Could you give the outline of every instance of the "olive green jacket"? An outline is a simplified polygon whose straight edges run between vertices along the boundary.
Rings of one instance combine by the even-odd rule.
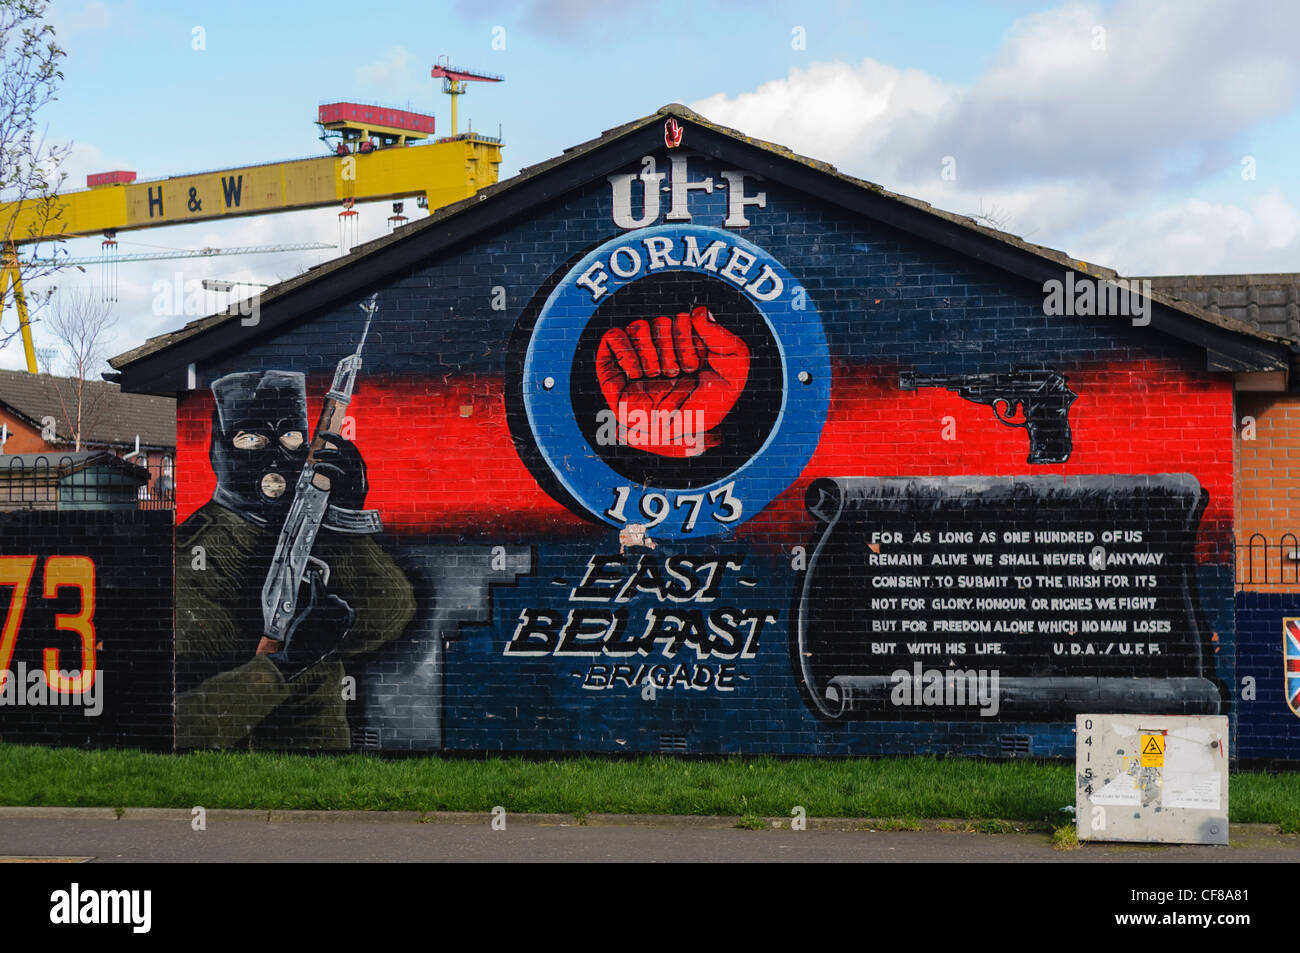
[[[400,637],[416,611],[412,586],[397,564],[368,536],[345,535],[322,529],[311,554],[330,565],[329,591],[346,601],[355,612],[355,622],[337,654],[288,683],[268,657],[255,655],[264,628],[260,603],[261,591],[278,537],[278,530],[249,522],[211,501],[185,521],[177,530],[176,608],[177,747],[349,748],[346,702],[356,696],[344,680],[346,662]]]

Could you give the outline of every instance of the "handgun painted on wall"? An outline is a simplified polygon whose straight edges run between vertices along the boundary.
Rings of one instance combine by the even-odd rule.
[[[1027,429],[1030,447],[1027,462],[1033,464],[1061,463],[1068,460],[1072,451],[1072,439],[1069,423],[1069,408],[1078,396],[1068,388],[1066,377],[1054,370],[1018,368],[1008,373],[964,375],[920,375],[910,372],[900,373],[899,388],[908,391],[923,387],[941,387],[956,393],[965,400],[991,407],[996,418],[1004,425]],[[1023,420],[1010,419],[1023,412]]]
[[[329,565],[312,556],[312,548],[329,508],[329,480],[315,471],[317,456],[327,445],[325,435],[340,433],[361,364],[361,352],[377,307],[375,294],[361,307],[368,315],[357,349],[338,363],[331,386],[324,399],[321,414],[304,464],[297,481],[291,506],[283,524],[261,596],[264,625],[263,638],[284,644],[297,611],[300,588],[316,574],[321,588],[329,583]]]

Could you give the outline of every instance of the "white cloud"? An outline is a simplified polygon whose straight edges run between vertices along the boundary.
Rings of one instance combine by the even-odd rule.
[[[69,153],[59,168],[65,175],[63,190],[83,189],[87,187],[86,179],[89,174],[118,170],[134,170],[135,165],[127,160],[105,152],[96,146],[74,141],[69,144]]]
[[[1021,19],[1009,33],[989,67],[948,112],[940,114],[913,160],[941,151],[978,158],[970,170],[983,185],[1071,174],[1097,176],[1140,186],[1178,177],[1169,160],[1198,172],[1239,159],[1242,151],[1231,147],[1257,122],[1281,116],[1294,107],[1300,87],[1300,65],[1291,38],[1300,28],[1300,7],[1284,2],[1262,2],[1245,17],[1239,5],[1223,0],[1153,0],[1122,3],[1105,12],[1089,5],[1073,4]]]
[[[873,179],[885,172],[897,177],[899,170],[890,151],[902,140],[918,138],[936,117],[958,98],[961,91],[919,70],[902,70],[868,59],[856,67],[840,62],[814,64],[806,69],[794,69],[787,78],[766,83],[753,92],[731,97],[719,94],[693,104],[692,108],[711,119],[761,137],[769,138]],[[935,156],[934,171],[937,176],[939,157]]]
[[[707,118],[833,163],[843,170],[962,214],[995,207],[1009,218],[1008,230],[1130,272],[1143,262],[1175,262],[1157,249],[1183,249],[1205,267],[1259,269],[1247,257],[1253,253],[1300,270],[1290,232],[1293,208],[1284,201],[1258,201],[1246,207],[1206,206],[1181,201],[1192,186],[1239,163],[1253,131],[1290,113],[1300,97],[1300,64],[1292,39],[1300,29],[1300,5],[1266,0],[1247,16],[1231,0],[1125,0],[1105,9],[1077,2],[1024,17],[1012,27],[980,76],[968,87],[956,87],[922,71],[898,68],[873,60],[816,64],[737,96],[717,94],[692,105]],[[1113,236],[1121,229],[1172,229],[1178,240],[1150,246],[1154,233],[1128,243]],[[1187,228],[1226,228],[1236,243],[1217,235],[1195,243]],[[1147,219],[1128,220],[1133,208],[1168,206]],[[942,178],[945,156],[955,160],[956,180]]]
[[[1089,260],[1123,264],[1121,270],[1128,274],[1213,274],[1291,272],[1300,270],[1300,210],[1275,188],[1244,207],[1190,198],[1144,215],[1117,219],[1084,235],[1076,245],[1080,254]]]
[[[354,80],[366,90],[367,94],[381,100],[384,104],[418,98],[423,101],[427,97],[430,65],[416,58],[407,47],[399,45],[391,47],[377,59],[354,69]]]
[[[1300,6],[1271,3],[1249,19],[1223,0],[1162,0],[1158,2],[1121,4],[1104,16],[1093,7],[1074,4],[1018,20],[983,73],[970,88],[956,88],[917,70],[901,70],[868,58],[856,67],[840,62],[818,64],[734,97],[718,94],[694,105],[711,119],[789,144],[876,180],[916,181],[935,175],[943,155],[956,156],[963,178],[980,188],[1076,175],[1105,178],[1132,186],[1161,181],[1180,170],[1197,171],[1238,161],[1242,153],[1227,146],[1261,121],[1279,117],[1294,107],[1300,88],[1300,64],[1290,37],[1300,30]],[[1094,49],[1094,28],[1105,28],[1105,49]]]

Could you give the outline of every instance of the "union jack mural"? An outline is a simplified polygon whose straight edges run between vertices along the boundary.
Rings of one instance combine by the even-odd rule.
[[[1288,705],[1295,714],[1300,718],[1300,618],[1284,618],[1283,623],[1285,693]]]

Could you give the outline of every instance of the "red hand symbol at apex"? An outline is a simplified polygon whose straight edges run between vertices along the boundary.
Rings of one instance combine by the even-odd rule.
[[[597,349],[596,374],[604,399],[617,417],[619,441],[662,456],[681,457],[696,455],[720,442],[712,432],[731,411],[747,384],[751,355],[745,341],[718,323],[706,307],[700,306],[687,313],[634,321],[625,329],[613,328],[604,334]]]

